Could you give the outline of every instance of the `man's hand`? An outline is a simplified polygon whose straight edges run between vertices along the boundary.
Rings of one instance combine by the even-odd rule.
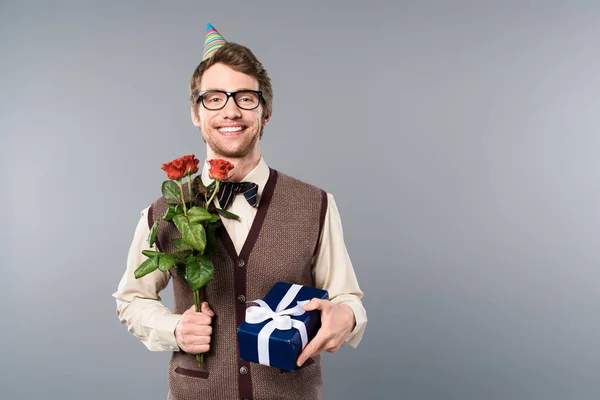
[[[297,365],[300,366],[309,358],[325,351],[333,353],[339,350],[348,334],[355,328],[355,319],[353,311],[349,306],[344,304],[338,305],[332,303],[328,300],[313,298],[311,301],[303,306],[305,311],[321,310],[321,327],[312,341],[307,344],[297,361]]]
[[[212,330],[211,324],[214,313],[205,301],[201,305],[201,311],[196,313],[194,304],[184,312],[181,319],[176,326],[175,331],[176,342],[179,348],[190,354],[197,354],[209,352]]]

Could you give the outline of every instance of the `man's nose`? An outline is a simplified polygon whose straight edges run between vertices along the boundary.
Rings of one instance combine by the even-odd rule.
[[[240,109],[235,102],[233,97],[230,97],[227,102],[225,106],[222,111],[228,119],[239,118],[241,117],[241,111]]]

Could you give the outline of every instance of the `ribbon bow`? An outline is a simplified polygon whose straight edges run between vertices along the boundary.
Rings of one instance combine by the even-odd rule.
[[[269,339],[272,333],[276,330],[289,330],[295,327],[300,333],[303,350],[308,342],[308,337],[306,327],[302,322],[291,318],[291,316],[296,316],[303,315],[306,311],[301,307],[310,301],[297,301],[294,307],[286,309],[291,303],[303,286],[293,284],[274,311],[270,307],[265,301],[259,299],[252,301],[259,305],[246,308],[245,321],[251,324],[258,324],[271,319],[259,332],[258,337],[258,360],[260,364],[266,365],[270,365],[269,350]]]
[[[243,194],[246,199],[251,206],[256,208],[258,204],[257,202],[258,186],[255,182],[239,182],[221,181],[217,195],[217,198],[222,209],[226,209],[233,203],[234,197],[238,194]]]

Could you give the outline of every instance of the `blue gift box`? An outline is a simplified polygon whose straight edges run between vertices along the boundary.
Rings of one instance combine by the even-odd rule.
[[[302,310],[302,305],[313,298],[330,299],[327,291],[310,287],[286,283],[278,281],[262,300],[256,301],[257,305],[249,307],[246,311],[246,319],[237,329],[237,333],[241,360],[259,363],[288,371],[296,369],[296,361],[303,349],[303,335],[307,344],[312,340],[321,326],[321,316],[319,310],[309,311]]]

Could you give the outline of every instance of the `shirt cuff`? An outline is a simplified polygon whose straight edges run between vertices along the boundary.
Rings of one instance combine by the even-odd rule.
[[[144,343],[149,350],[154,351],[178,351],[180,350],[177,344],[175,336],[175,329],[182,316],[178,314],[165,314],[160,315],[160,314],[155,317],[151,323],[152,329],[148,329],[148,339]]]
[[[349,333],[345,340],[345,344],[349,344],[351,347],[356,348],[362,339],[366,326],[367,321],[366,312],[360,300],[353,296],[342,295],[331,300],[332,303],[340,305],[345,304],[351,308],[354,314],[355,320],[355,327],[352,332]]]

